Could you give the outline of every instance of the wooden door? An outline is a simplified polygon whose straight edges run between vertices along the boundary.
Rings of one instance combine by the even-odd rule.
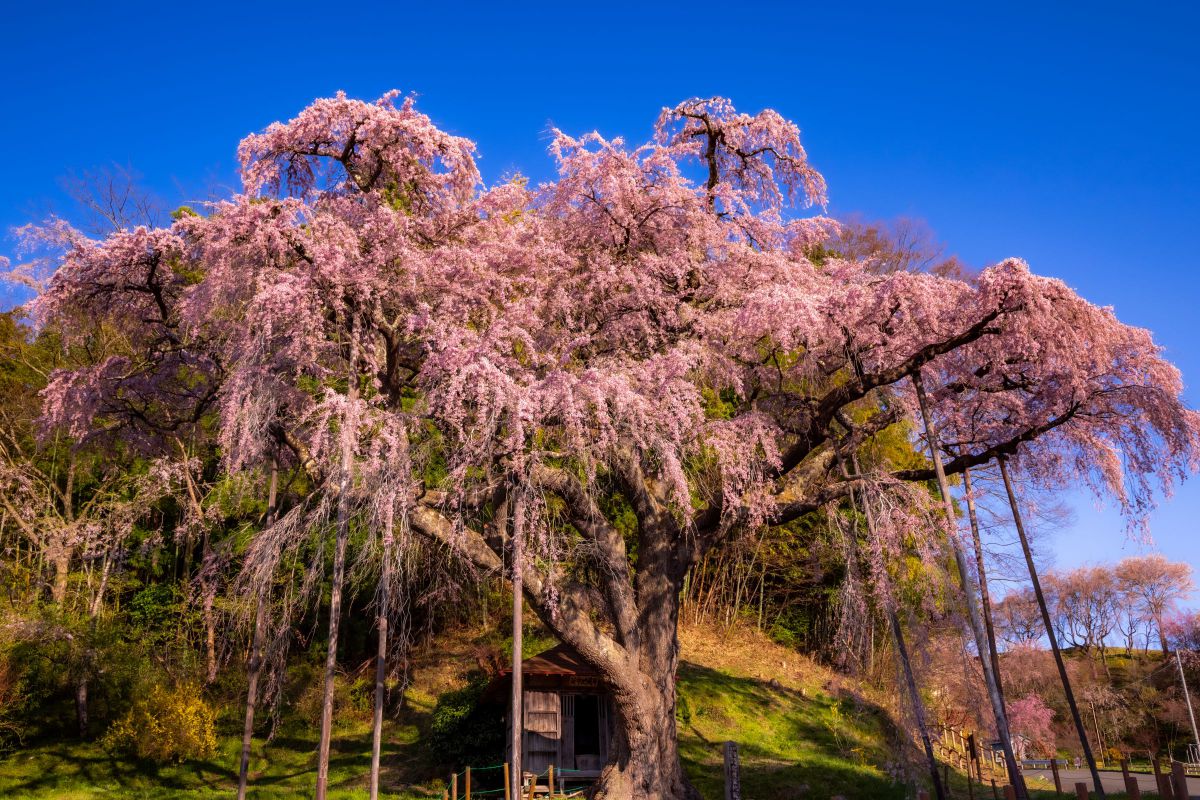
[[[573,694],[563,694],[561,704],[561,739],[559,767],[569,769],[576,769],[574,736],[575,732],[575,711],[577,695]]]
[[[524,724],[522,770],[540,775],[546,772],[549,766],[558,764],[560,756],[561,734],[561,712],[559,696],[556,692],[524,691]]]

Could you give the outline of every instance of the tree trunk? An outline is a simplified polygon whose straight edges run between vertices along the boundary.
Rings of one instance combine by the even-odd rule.
[[[524,544],[524,502],[518,497],[516,513],[513,520],[512,553],[511,559],[513,600],[512,619],[512,659],[509,725],[509,752],[511,765],[512,797],[519,798],[523,784],[523,676],[522,672],[523,650],[523,613],[524,595],[522,569],[524,562],[523,548]]]
[[[218,673],[218,663],[216,647],[216,626],[214,609],[215,593],[215,588],[208,585],[208,581],[201,587],[204,592],[204,597],[202,605],[205,630],[206,671],[206,686],[215,683]]]
[[[928,729],[924,705],[918,691],[908,652],[900,623],[894,608],[888,608],[889,623],[892,631],[903,673],[906,687],[930,771],[932,783],[937,800],[945,800],[945,793]]]
[[[608,800],[699,800],[699,795],[684,775],[679,756],[676,720],[679,609],[683,580],[697,553],[686,554],[679,548],[678,529],[661,515],[643,515],[634,590],[637,601],[637,624],[622,641],[624,657],[594,659],[612,693],[616,731],[607,763],[596,785],[596,797]],[[591,643],[585,640],[573,642],[587,659]]]
[[[986,634],[981,619],[976,591],[962,547],[954,530],[956,526],[951,497],[941,455],[936,429],[929,411],[919,369],[911,375],[920,407],[946,519],[950,527],[950,543],[963,590],[968,619],[978,652],[1001,746],[1004,754],[1009,781],[1014,788],[1019,800],[1027,800],[1028,794],[1012,749],[1012,740],[1003,699],[1000,692],[997,676],[987,655],[988,649]]]
[[[999,658],[986,571],[973,489],[969,469],[963,471],[964,489],[976,560],[976,566],[979,580],[981,604],[987,637],[989,654],[996,677],[997,685],[1002,701],[1004,701],[1003,681]]]
[[[1041,613],[1052,652],[1064,691],[1088,766],[1091,773],[1096,793],[1103,800],[1105,794],[1086,732],[1076,702],[1054,630],[1052,622],[1025,531],[1016,498],[1007,469],[1005,459],[1001,456],[999,463],[1002,477],[1034,591]]]
[[[270,590],[270,586],[259,586],[257,594],[250,658],[248,664],[248,685],[237,793],[237,800],[245,800],[248,780],[248,771],[256,710],[258,681],[261,672],[267,598]],[[268,501],[265,527],[270,527],[275,519],[277,503],[278,468],[276,460],[272,457],[268,493]]]
[[[53,602],[61,607],[65,602],[68,586],[70,563],[70,551],[64,548],[54,553],[52,557],[55,570],[55,575],[51,590]]]
[[[604,768],[598,781],[595,797],[600,800],[698,800],[699,795],[684,776],[679,756],[675,709],[677,696],[674,677],[677,660],[677,639],[675,631],[645,631],[646,639],[657,639],[648,650],[672,652],[668,665],[643,657],[639,666],[630,668],[610,678],[617,724],[609,764]]]
[[[77,716],[78,731],[81,739],[87,739],[89,719],[88,702],[88,682],[85,669],[85,674],[77,680],[75,690],[75,704]]]

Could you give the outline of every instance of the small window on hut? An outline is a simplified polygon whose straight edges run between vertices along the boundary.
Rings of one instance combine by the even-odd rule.
[[[600,697],[596,695],[577,695],[575,699],[574,730],[575,755],[600,755]]]

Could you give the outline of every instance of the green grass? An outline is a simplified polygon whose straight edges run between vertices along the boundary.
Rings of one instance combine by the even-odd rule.
[[[109,755],[96,743],[65,742],[44,744],[19,750],[0,761],[0,797],[69,800],[114,800],[128,798],[199,800],[231,797],[235,788],[240,750],[240,737],[222,737],[218,751],[210,759],[162,766]],[[315,783],[315,732],[308,734],[286,731],[268,746],[257,740],[251,762],[251,787],[248,797],[266,800],[312,796]],[[345,800],[367,797],[366,778],[369,767],[370,730],[345,731],[332,742],[330,797]],[[404,800],[441,797],[442,783],[436,780],[425,786],[398,788],[394,775],[406,762],[419,756],[414,728],[391,727],[389,741],[383,752],[384,766],[382,781],[388,797]]]
[[[894,779],[888,770],[900,770],[901,737],[887,712],[850,682],[759,636],[744,632],[733,636],[693,630],[684,640],[683,660],[678,676],[680,749],[685,771],[706,800],[723,799],[723,742],[738,742],[744,798],[750,800],[823,800],[839,796],[852,800],[898,800],[916,796],[912,784]],[[0,797],[36,800],[113,800],[128,798],[199,800],[233,797],[240,751],[240,709],[224,708],[218,752],[205,760],[162,766],[111,755],[97,744],[73,741],[35,743],[0,757]],[[423,739],[438,693],[454,687],[473,645],[468,637],[459,642],[441,641],[409,690],[403,717],[387,722],[382,773],[383,796],[396,800],[441,798],[444,780],[428,778],[441,772]],[[315,782],[316,726],[291,718],[271,745],[255,739],[249,797],[264,800],[312,796]],[[344,716],[334,735],[329,797],[344,800],[366,798],[370,743],[370,726],[362,714]],[[951,772],[952,798],[968,798],[964,776]],[[978,800],[991,799],[991,789],[974,788]],[[920,780],[919,760],[907,773]],[[1054,792],[1033,792],[1035,798],[1053,798]]]
[[[879,768],[890,759],[886,747],[887,716],[874,705],[834,697],[822,692],[812,694],[778,684],[686,662],[680,669],[680,746],[686,772],[707,800],[723,798],[723,742],[728,739],[738,743],[744,797],[783,800],[791,798],[824,798],[838,795],[864,800],[907,797],[907,789]]]

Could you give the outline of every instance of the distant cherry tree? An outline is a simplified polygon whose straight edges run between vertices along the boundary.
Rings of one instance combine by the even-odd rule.
[[[1030,694],[1008,702],[1010,724],[1014,733],[1026,737],[1036,756],[1053,756],[1055,752],[1055,736],[1053,730],[1054,711],[1036,694]]]
[[[1169,652],[1169,631],[1165,629],[1168,619],[1176,610],[1179,602],[1187,598],[1195,588],[1191,566],[1182,562],[1172,562],[1160,554],[1151,554],[1144,556],[1132,556],[1124,559],[1114,567],[1115,577],[1126,601],[1127,613],[1134,610],[1157,631],[1162,652]]]

